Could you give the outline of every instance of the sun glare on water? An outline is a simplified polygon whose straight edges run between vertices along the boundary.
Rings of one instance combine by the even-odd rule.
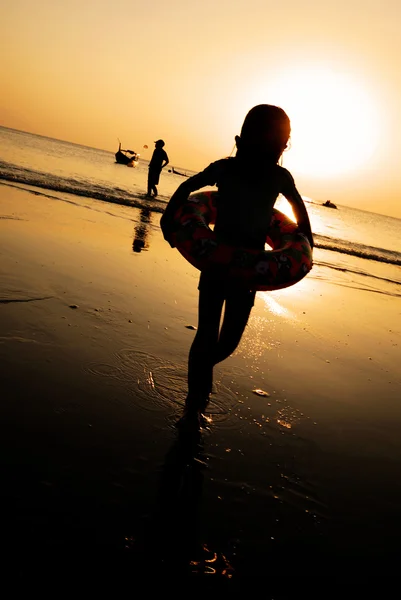
[[[324,69],[319,69],[287,74],[268,87],[274,93],[269,93],[270,101],[283,107],[290,117],[292,130],[290,151],[285,156],[285,165],[305,174],[326,177],[344,173],[365,165],[373,155],[378,144],[380,130],[378,113],[373,101],[365,89],[349,76]]]

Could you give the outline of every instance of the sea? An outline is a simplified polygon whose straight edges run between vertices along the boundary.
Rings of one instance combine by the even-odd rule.
[[[146,198],[148,163],[152,149],[145,150],[134,168],[115,163],[115,153],[118,148],[117,139],[115,148],[104,150],[0,126],[0,185],[18,187],[55,200],[85,205],[100,211],[118,211],[119,216],[134,221],[138,220],[138,212],[131,208],[145,209],[162,214],[172,194],[184,179],[183,175],[190,176],[196,173],[173,162],[162,172],[159,187],[159,196],[154,199]],[[337,204],[337,209],[326,207],[311,197],[304,197],[311,222],[315,240],[314,265],[321,267],[311,275],[338,284],[394,296],[401,296],[401,245],[400,241],[401,223],[400,219]],[[285,198],[279,198],[276,207],[289,214],[290,208]],[[172,173],[172,167],[182,175]]]

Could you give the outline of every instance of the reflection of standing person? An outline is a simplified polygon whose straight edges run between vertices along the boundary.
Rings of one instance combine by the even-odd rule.
[[[138,253],[144,250],[148,247],[147,239],[148,235],[149,226],[151,218],[151,211],[147,208],[142,208],[140,214],[140,220],[139,224],[135,228],[135,233],[132,247],[134,252]]]
[[[171,235],[175,227],[174,214],[187,201],[189,194],[203,187],[216,184],[219,192],[214,233],[226,244],[263,251],[271,220],[273,208],[279,194],[283,194],[292,207],[300,231],[306,236],[313,248],[313,238],[306,208],[290,173],[278,164],[281,156],[288,144],[291,130],[289,117],[281,108],[269,105],[258,105],[249,111],[242,126],[241,135],[235,137],[237,149],[235,157],[219,160],[208,166],[205,170],[182,183],[173,195],[161,219],[161,226],[165,238],[172,246]],[[202,271],[199,284],[199,312],[198,329],[189,353],[188,370],[188,394],[186,399],[184,416],[179,425],[198,426],[204,422],[203,413],[207,406],[212,389],[213,367],[231,355],[239,344],[253,306],[256,292],[232,278],[221,269],[211,267],[207,270]],[[224,305],[224,319],[220,323]]]
[[[165,143],[162,139],[155,141],[155,149],[149,164],[148,179],[148,185],[147,196],[151,197],[153,191],[153,197],[155,197],[159,194],[156,186],[159,182],[159,179],[161,171],[169,162],[169,159],[167,154],[163,148]]]

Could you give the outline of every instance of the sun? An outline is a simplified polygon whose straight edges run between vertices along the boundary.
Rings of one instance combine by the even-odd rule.
[[[287,73],[271,83],[268,92],[269,103],[276,104],[284,108],[290,117],[292,130],[290,151],[284,155],[285,165],[301,173],[318,177],[336,176],[365,166],[373,155],[380,140],[380,122],[377,109],[372,96],[365,90],[361,83],[348,75],[323,68],[318,68]]]

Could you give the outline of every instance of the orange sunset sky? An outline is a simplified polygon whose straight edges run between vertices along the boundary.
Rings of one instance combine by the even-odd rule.
[[[301,194],[319,201],[327,200],[401,218],[401,69],[399,65],[401,54],[401,2],[397,0],[278,1],[260,0],[63,0],[3,0],[0,24],[2,62],[0,116],[1,125],[108,150],[115,152],[119,136],[124,146],[140,152],[143,158],[150,158],[154,140],[164,138],[171,164],[198,171],[214,160],[230,154],[246,112],[257,103],[279,104],[288,112],[292,122],[292,149],[284,155],[284,164],[293,174]]]

